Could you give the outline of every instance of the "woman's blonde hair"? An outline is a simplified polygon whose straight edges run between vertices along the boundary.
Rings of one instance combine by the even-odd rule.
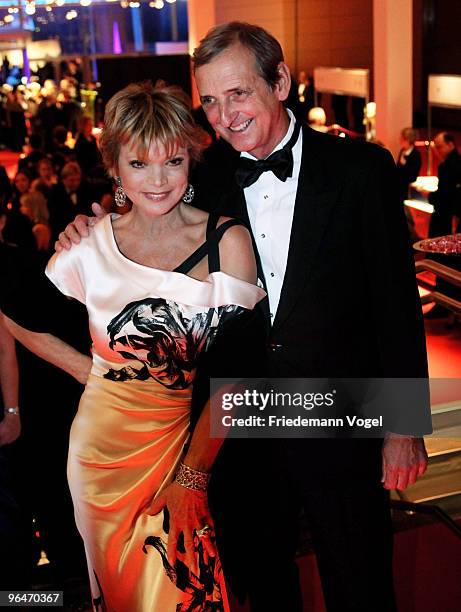
[[[30,210],[31,217],[35,223],[48,224],[49,217],[49,213],[45,197],[39,191],[32,191],[22,195],[20,198],[20,205],[26,207]]]
[[[132,141],[138,145],[140,155],[144,156],[154,141],[164,146],[168,156],[172,155],[177,146],[187,148],[192,159],[197,160],[205,146],[206,136],[203,130],[197,126],[193,118],[189,98],[179,87],[167,86],[153,86],[150,81],[131,84],[114,95],[109,101],[105,109],[104,125],[100,139],[100,148],[105,166],[110,172],[117,168],[121,145]]]

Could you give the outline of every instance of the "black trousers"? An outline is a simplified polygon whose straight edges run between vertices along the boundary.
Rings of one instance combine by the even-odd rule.
[[[392,612],[396,610],[392,573],[392,530],[388,494],[379,482],[349,481],[345,478],[340,482],[308,480],[304,477],[313,466],[303,465],[293,471],[280,456],[280,449],[265,440],[230,440],[216,467],[215,476],[210,485],[210,507],[215,520],[217,539],[226,579],[240,601],[248,598],[252,612],[303,612],[298,570],[295,559],[299,533],[299,517],[302,509],[306,515],[315,551],[328,612]]]

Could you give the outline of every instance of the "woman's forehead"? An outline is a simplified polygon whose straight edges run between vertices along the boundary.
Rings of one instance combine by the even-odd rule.
[[[133,155],[140,159],[156,161],[170,158],[178,154],[183,154],[187,152],[186,148],[178,140],[165,143],[158,139],[154,139],[150,143],[146,143],[138,139],[131,139],[131,140],[122,145],[121,148],[120,153],[126,155],[133,156]]]

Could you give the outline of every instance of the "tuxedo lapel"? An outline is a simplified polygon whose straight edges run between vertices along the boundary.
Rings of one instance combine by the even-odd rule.
[[[330,217],[339,197],[339,185],[328,184],[323,180],[322,165],[319,160],[317,146],[320,142],[316,143],[309,128],[303,130],[303,150],[291,232],[287,265],[279,303],[273,326],[274,331],[285,321],[305,287],[316,258],[317,253],[326,229]]]

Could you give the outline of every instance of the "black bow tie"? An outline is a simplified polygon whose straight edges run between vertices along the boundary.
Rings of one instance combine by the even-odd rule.
[[[235,177],[238,185],[242,188],[248,187],[258,180],[261,174],[267,171],[272,171],[280,181],[285,182],[287,178],[292,176],[293,172],[293,159],[292,148],[297,141],[299,136],[300,124],[296,123],[292,136],[282,149],[276,151],[265,159],[259,160],[255,160],[245,157],[240,157],[238,166]]]

